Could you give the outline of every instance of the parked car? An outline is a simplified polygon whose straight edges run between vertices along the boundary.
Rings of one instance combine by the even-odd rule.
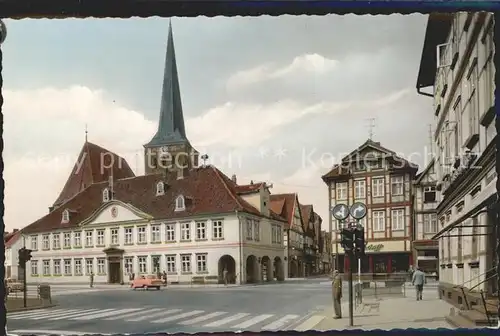
[[[149,275],[145,276],[140,276],[140,277],[133,280],[131,284],[131,288],[135,290],[135,289],[140,288],[145,289],[154,288],[158,290],[160,290],[161,286],[163,285],[163,281],[160,279],[155,275]]]

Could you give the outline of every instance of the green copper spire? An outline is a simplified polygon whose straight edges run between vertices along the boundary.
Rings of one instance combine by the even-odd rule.
[[[161,101],[161,106],[159,123],[157,132],[150,142],[146,146],[150,147],[155,146],[159,146],[189,142],[186,137],[183,115],[179,82],[178,77],[173,38],[171,21],[169,27],[165,65]]]

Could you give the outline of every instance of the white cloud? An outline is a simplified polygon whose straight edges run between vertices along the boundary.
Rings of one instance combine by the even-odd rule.
[[[227,89],[232,90],[237,89],[243,86],[249,85],[264,81],[283,77],[297,73],[309,73],[315,75],[320,75],[328,72],[335,68],[338,62],[334,60],[326,58],[318,54],[305,54],[294,58],[291,63],[281,67],[274,64],[264,64],[250,69],[239,71],[230,77],[227,82]]]

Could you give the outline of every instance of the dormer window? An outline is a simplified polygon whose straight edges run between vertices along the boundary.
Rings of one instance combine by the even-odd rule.
[[[161,181],[157,183],[156,188],[156,195],[158,196],[160,195],[164,195],[165,188],[164,187],[164,182]]]
[[[181,211],[185,210],[185,198],[181,195],[176,198],[175,209],[175,211]]]
[[[107,188],[105,188],[102,193],[102,196],[103,202],[108,202],[110,200],[110,196],[109,189]]]
[[[69,221],[69,211],[67,209],[62,212],[62,217],[61,222],[64,223],[68,223]]]

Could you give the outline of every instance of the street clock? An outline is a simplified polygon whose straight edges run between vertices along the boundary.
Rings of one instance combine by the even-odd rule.
[[[349,215],[349,209],[347,205],[345,204],[336,204],[332,209],[332,214],[334,217],[336,219],[341,221],[346,219]]]

